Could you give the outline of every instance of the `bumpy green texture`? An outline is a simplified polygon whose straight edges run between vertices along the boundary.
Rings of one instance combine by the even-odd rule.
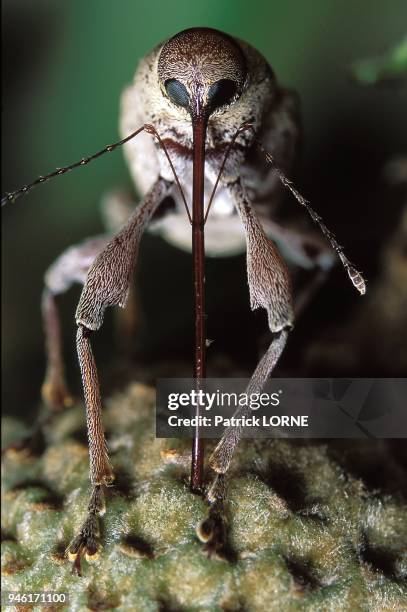
[[[188,440],[159,440],[154,437],[154,392],[149,388],[135,384],[106,403],[104,419],[117,479],[107,498],[107,510],[102,522],[102,552],[93,563],[83,562],[82,576],[73,575],[71,563],[64,558],[64,550],[84,520],[89,494],[87,449],[82,406],[77,406],[56,417],[46,430],[44,443],[36,452],[8,450],[4,455],[3,530],[3,589],[69,591],[71,610],[97,610],[108,609],[146,611],[275,611],[407,610],[407,514],[401,491],[404,478],[400,448],[378,442],[341,442],[284,440],[262,441],[246,440],[241,444],[230,474],[225,510],[229,532],[228,549],[223,556],[208,557],[196,536],[195,527],[207,514],[206,501],[188,490]],[[5,431],[8,442],[22,433],[20,425],[8,419]]]

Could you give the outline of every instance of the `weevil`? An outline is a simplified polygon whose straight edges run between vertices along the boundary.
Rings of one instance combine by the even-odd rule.
[[[205,376],[206,357],[205,292],[205,256],[228,256],[246,249],[250,307],[266,309],[271,338],[269,347],[261,358],[250,381],[247,392],[259,392],[273,371],[285,347],[295,316],[332,267],[336,252],[359,294],[364,294],[366,286],[363,277],[349,261],[333,235],[309,204],[294,187],[290,179],[300,136],[299,103],[295,93],[280,86],[270,66],[260,53],[246,42],[209,28],[193,28],[181,32],[158,46],[140,62],[132,82],[122,94],[120,120],[121,140],[73,164],[41,177],[4,197],[2,203],[13,200],[36,185],[88,163],[103,154],[122,146],[135,184],[142,198],[117,234],[92,238],[62,254],[46,274],[43,308],[48,350],[48,367],[42,393],[49,404],[66,405],[71,401],[64,379],[58,314],[54,297],[76,281],[84,285],[76,313],[78,354],[86,406],[92,492],[85,521],[67,550],[79,564],[82,553],[91,558],[98,550],[98,516],[104,513],[104,488],[112,484],[114,477],[108,454],[101,417],[102,406],[96,366],[91,347],[91,335],[101,327],[106,307],[126,304],[142,234],[148,226],[180,249],[192,250],[195,328],[194,377],[198,384]],[[210,508],[218,508],[225,494],[225,477],[240,436],[239,428],[228,428],[208,460],[215,477],[206,494]],[[275,221],[282,194],[286,187],[309,214],[324,236],[324,240],[313,234],[296,232]],[[191,490],[202,492],[204,456],[202,440],[196,430],[193,442],[191,468]],[[307,290],[293,301],[286,259],[310,271],[311,277]],[[207,544],[214,541],[222,531],[211,513],[197,529],[200,539]],[[156,219],[156,212],[164,199],[167,204],[164,215]]]

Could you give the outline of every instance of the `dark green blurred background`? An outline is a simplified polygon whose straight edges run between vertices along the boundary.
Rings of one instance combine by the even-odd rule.
[[[373,282],[377,271],[380,246],[397,224],[401,201],[387,199],[380,175],[385,161],[406,151],[406,95],[397,88],[362,88],[349,79],[349,65],[356,59],[382,52],[403,37],[407,20],[406,0],[344,2],[340,0],[269,2],[244,1],[164,2],[73,0],[69,2],[3,0],[3,190],[12,189],[37,176],[86,155],[117,138],[118,102],[122,88],[130,81],[140,58],[160,41],[185,28],[199,25],[212,26],[242,38],[256,46],[269,60],[281,82],[300,91],[305,131],[305,147],[298,183],[347,248],[349,254]],[[42,187],[3,210],[3,410],[28,415],[36,409],[44,365],[40,312],[43,271],[65,247],[103,229],[97,206],[105,190],[131,184],[120,151]],[[178,355],[187,359],[191,343],[191,307],[190,262],[188,257],[161,245],[158,238],[148,237],[143,244],[139,273],[141,283],[145,285],[144,306],[147,316],[146,356],[154,362],[154,350],[162,356]],[[249,313],[243,257],[208,268],[209,336],[219,339],[217,351],[230,351],[250,371],[255,365],[257,345],[249,346],[252,335],[266,327],[264,312],[254,316]],[[301,322],[284,359],[288,371],[297,372],[302,350],[321,328],[343,320],[358,298],[339,268]],[[75,389],[79,390],[79,372],[75,363],[73,314],[80,290],[76,288],[62,302],[69,377]],[[117,355],[110,316],[106,328],[99,336],[96,347],[102,372]],[[174,261],[173,271],[168,270],[168,261]],[[371,374],[360,369],[355,374]]]

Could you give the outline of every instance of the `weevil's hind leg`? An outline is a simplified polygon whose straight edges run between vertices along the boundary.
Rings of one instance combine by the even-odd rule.
[[[75,283],[84,284],[88,270],[96,257],[106,245],[111,236],[105,235],[92,237],[77,245],[71,247],[62,253],[46,272],[44,279],[45,286],[43,291],[41,307],[45,338],[46,358],[46,373],[42,389],[42,396],[45,403],[54,410],[60,410],[72,404],[72,397],[66,385],[60,320],[57,302],[57,296],[65,292]]]
[[[76,313],[77,330],[77,349],[82,378],[85,399],[90,463],[90,477],[93,488],[87,516],[78,534],[72,541],[67,550],[68,555],[75,557],[75,568],[80,567],[80,560],[83,555],[94,558],[99,547],[98,536],[98,517],[105,505],[101,502],[102,488],[111,484],[115,479],[108,455],[101,415],[102,407],[100,389],[95,361],[93,355],[90,340],[91,333],[100,328],[103,322],[104,314],[107,307],[117,305],[124,307],[133,275],[141,237],[152,215],[170,188],[171,184],[159,178],[142,201],[136,208],[122,229],[111,239],[95,260],[89,270]]]

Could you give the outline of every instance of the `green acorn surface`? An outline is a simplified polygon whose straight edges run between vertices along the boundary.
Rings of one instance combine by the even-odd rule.
[[[153,389],[135,383],[124,392],[107,400],[103,417],[116,478],[115,485],[108,490],[106,514],[101,520],[101,548],[95,561],[82,563],[82,575],[77,575],[63,553],[84,520],[90,493],[84,409],[78,405],[58,415],[44,428],[44,435],[30,447],[11,447],[3,453],[2,556],[2,590],[37,592],[46,590],[69,593],[69,610],[201,611],[275,611],[407,610],[407,514],[402,492],[404,482],[402,447],[376,441],[355,441],[244,440],[239,447],[228,478],[224,520],[227,525],[227,542],[221,554],[209,554],[196,535],[196,526],[207,516],[208,506],[203,498],[188,491],[190,440],[161,440],[155,438]],[[4,421],[4,443],[8,445],[23,436],[22,424],[9,418]],[[212,474],[209,469],[205,477],[208,485]]]

